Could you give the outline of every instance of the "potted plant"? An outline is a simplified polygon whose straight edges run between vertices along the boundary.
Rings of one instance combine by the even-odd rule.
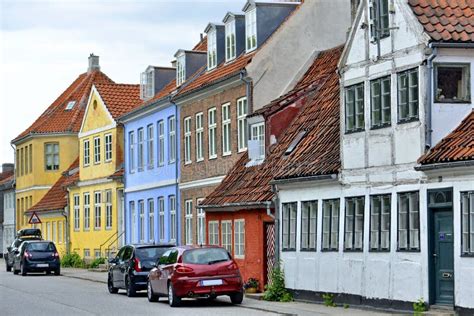
[[[255,293],[258,291],[259,285],[259,280],[255,278],[249,278],[244,284],[244,288],[246,293]]]

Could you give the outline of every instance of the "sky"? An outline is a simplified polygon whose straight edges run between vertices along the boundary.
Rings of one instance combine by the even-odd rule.
[[[34,121],[79,75],[87,70],[89,53],[93,53],[100,56],[101,70],[117,83],[139,83],[139,75],[148,65],[169,66],[175,52],[181,48],[190,49],[198,42],[202,33],[209,22],[221,22],[227,11],[239,12],[245,4],[245,0],[107,0],[35,0],[0,0],[0,163],[13,162],[14,154],[10,141],[31,125]]]

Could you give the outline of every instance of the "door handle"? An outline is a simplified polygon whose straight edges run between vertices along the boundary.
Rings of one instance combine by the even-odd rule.
[[[438,255],[435,253],[433,253],[433,257],[437,258]]]

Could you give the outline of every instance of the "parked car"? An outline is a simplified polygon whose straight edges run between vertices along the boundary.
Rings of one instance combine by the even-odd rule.
[[[54,243],[50,241],[38,240],[29,240],[23,242],[19,248],[14,253],[14,259],[12,268],[14,274],[20,273],[24,276],[31,272],[45,272],[48,274],[54,271],[54,275],[60,275],[60,261],[59,254]]]
[[[19,248],[23,241],[28,240],[42,240],[41,230],[36,228],[32,229],[23,229],[18,231],[15,239],[10,246],[7,247],[7,251],[4,255],[5,262],[6,266],[6,272],[10,272],[12,268],[14,259],[14,252]]]
[[[233,304],[241,304],[243,297],[243,282],[238,266],[226,249],[214,246],[206,247],[195,247],[182,246],[175,247],[164,253],[155,266],[150,272],[147,287],[147,295],[149,301],[157,301],[160,296],[167,296],[170,306],[175,307],[180,305],[182,298],[187,297],[193,298],[202,297],[213,299],[218,296],[227,295],[229,296]]]
[[[108,289],[110,293],[117,293],[119,289],[125,289],[128,297],[135,296],[136,292],[142,290],[146,290],[148,274],[162,254],[174,246],[171,244],[131,244],[125,246],[120,249],[115,258],[109,260],[108,283]]]

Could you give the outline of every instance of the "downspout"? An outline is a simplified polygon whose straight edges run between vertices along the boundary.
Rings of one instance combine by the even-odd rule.
[[[65,212],[62,213],[65,219],[65,224],[66,238],[65,243],[66,241],[66,254],[69,254],[70,252],[70,232],[68,219],[69,209],[69,205],[70,191],[68,187],[67,189],[67,193],[68,191],[66,202]]]
[[[181,226],[177,224],[181,222],[181,218],[180,209],[180,205],[179,186],[179,161],[178,157],[181,149],[178,149],[178,143],[179,145],[178,137],[180,137],[180,132],[178,129],[178,121],[179,123],[178,114],[178,105],[172,101],[171,96],[169,98],[170,103],[174,105],[175,113],[175,177],[176,181],[175,188],[175,211],[176,225],[175,229],[176,233],[176,245],[180,245],[181,230],[177,229]]]
[[[276,184],[272,184],[271,189],[274,194],[273,203],[274,203],[275,211],[275,215],[273,216],[275,224],[275,262],[274,260],[275,267],[279,267],[280,263],[280,251],[279,246],[280,240],[279,217],[280,207],[279,192],[278,187]]]
[[[433,60],[437,54],[437,47],[433,47],[432,43],[430,41],[429,45],[431,52],[427,59],[428,80],[427,89],[427,103],[425,107],[426,115],[426,129],[425,138],[426,136],[425,144],[426,150],[432,147],[432,131],[433,133],[432,126],[432,96],[434,92],[433,81]]]
[[[242,69],[240,72],[240,80],[242,80],[246,85],[246,95],[247,99],[248,111],[249,114],[253,112],[253,103],[252,84],[252,79],[249,77],[247,72],[246,69]]]

